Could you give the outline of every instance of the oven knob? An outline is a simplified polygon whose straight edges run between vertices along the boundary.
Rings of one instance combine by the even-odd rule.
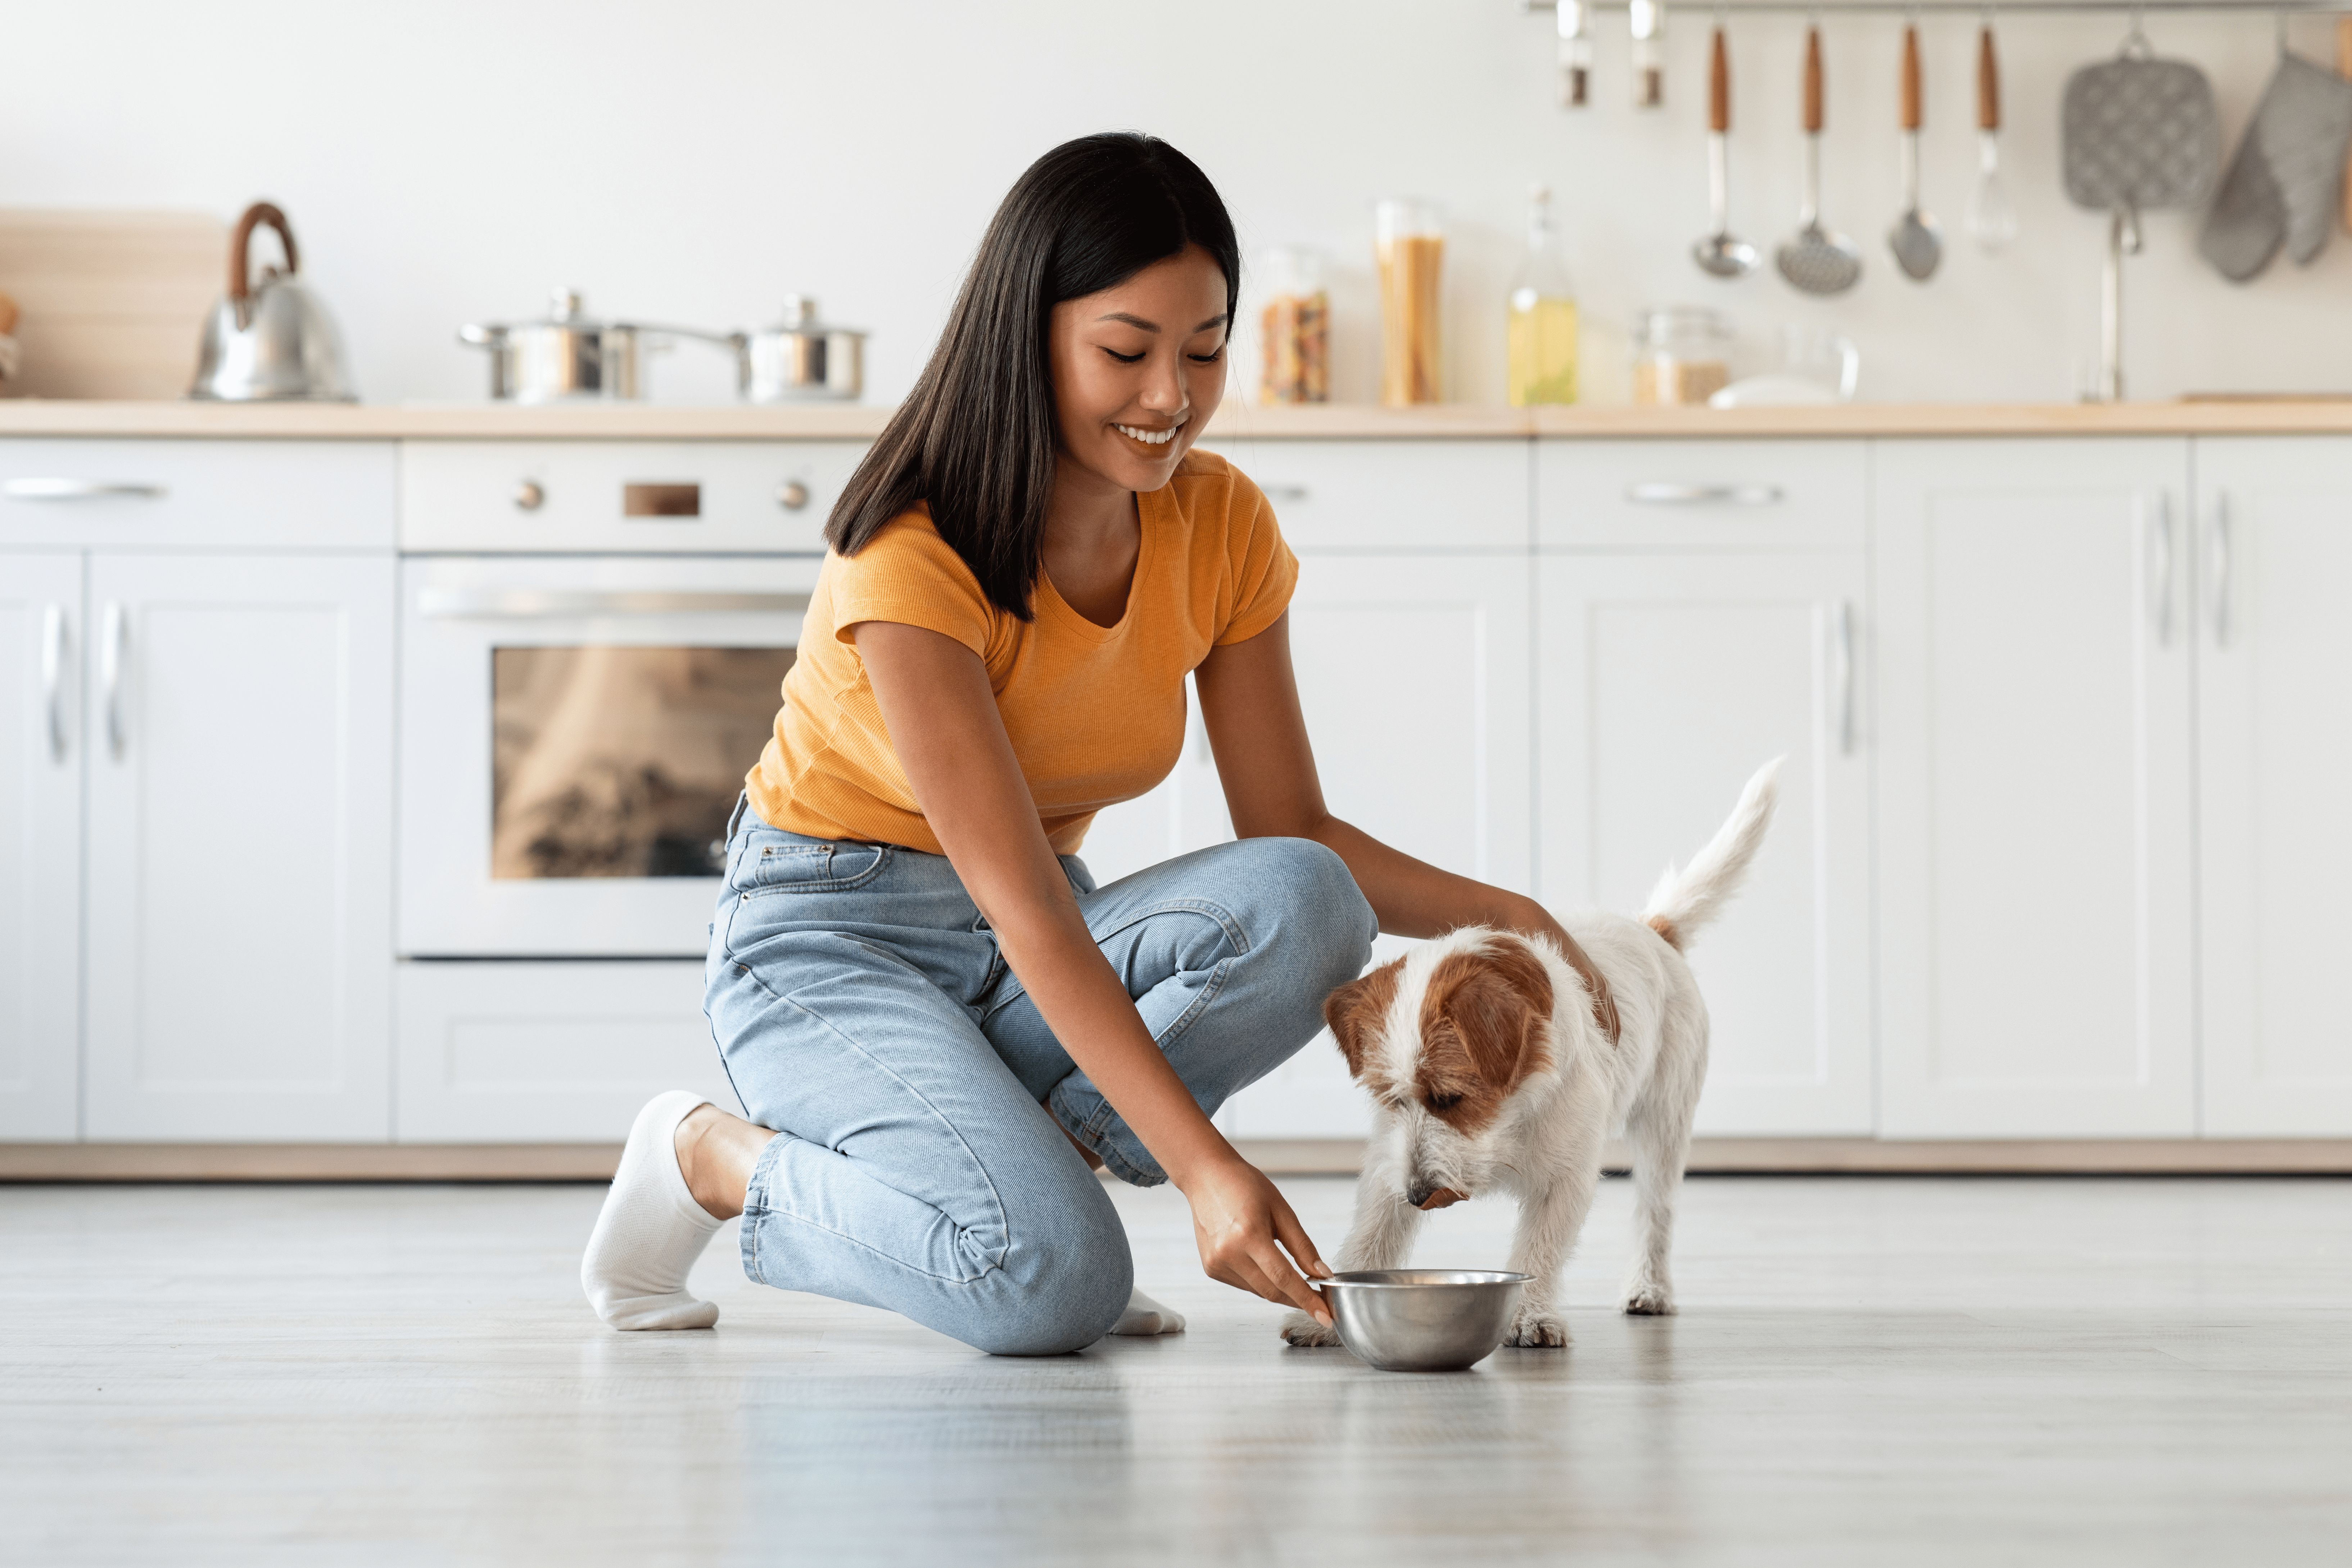
[[[518,483],[512,493],[513,503],[520,510],[535,511],[542,505],[546,498],[543,487],[538,482],[527,479]]]
[[[797,479],[784,481],[777,492],[778,504],[785,510],[797,511],[806,507],[811,500],[811,493],[806,484]]]

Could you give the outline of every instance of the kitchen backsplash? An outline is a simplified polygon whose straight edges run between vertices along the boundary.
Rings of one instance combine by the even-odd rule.
[[[1278,245],[1312,244],[1328,257],[1334,399],[1369,402],[1378,389],[1371,204],[1399,194],[1438,201],[1446,215],[1444,382],[1449,399],[1498,405],[1505,397],[1505,295],[1521,247],[1528,184],[1548,183],[1586,326],[1586,396],[1623,401],[1626,328],[1643,306],[1691,301],[1726,312],[1755,369],[1788,322],[1837,328],[1861,345],[1864,399],[2072,400],[2094,363],[2105,219],[2070,207],[2059,189],[2059,91],[2072,68],[2115,52],[2126,18],[2001,14],[2005,159],[2021,221],[2018,240],[1991,258],[1958,237],[1974,164],[1974,14],[1926,16],[1925,201],[1954,243],[1931,282],[1902,278],[1882,238],[1899,206],[1896,89],[1901,17],[1829,18],[1823,214],[1864,247],[1866,272],[1853,293],[1827,302],[1798,296],[1767,268],[1731,284],[1700,275],[1688,253],[1707,225],[1705,148],[1706,9],[1675,10],[1666,23],[1663,110],[1632,106],[1623,14],[1601,16],[1590,106],[1559,107],[1552,16],[1506,0],[1369,0],[1349,6],[1201,1],[1172,13],[1031,0],[988,7],[778,7],[740,0],[548,10],[426,0],[396,10],[236,0],[201,9],[143,0],[113,7],[39,7],[16,19],[13,54],[29,62],[0,100],[0,206],[236,210],[266,195],[300,223],[305,273],[334,306],[367,400],[480,398],[485,368],[453,338],[459,322],[532,311],[558,282],[585,288],[614,316],[717,324],[770,321],[788,292],[817,293],[836,321],[868,329],[867,398],[892,400],[912,381],[992,204],[1027,160],[1064,137],[1110,126],[1150,130],[1192,153],[1227,195],[1253,262]],[[2305,270],[2282,260],[2251,286],[2225,283],[2194,253],[2196,214],[2150,215],[2147,251],[2127,268],[2127,356],[2135,395],[2352,387],[2352,235]],[[1732,226],[1768,247],[1796,227],[1802,17],[1732,17]],[[2211,75],[2231,148],[2275,59],[2270,14],[2150,18],[2157,52],[2193,59]],[[687,347],[654,362],[656,401],[732,401],[732,366]],[[1234,395],[1254,393],[1258,361],[1245,307]],[[2297,19],[2297,47],[2331,62],[2331,22]]]

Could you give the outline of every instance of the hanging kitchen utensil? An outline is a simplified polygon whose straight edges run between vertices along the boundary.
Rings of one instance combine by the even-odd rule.
[[[2000,167],[1999,134],[2000,124],[1999,74],[1993,29],[1989,16],[1980,29],[1978,70],[1979,170],[1967,213],[1967,228],[1980,248],[1989,254],[2000,252],[2015,237],[2018,220]]]
[[[2283,246],[2299,265],[2308,265],[2319,254],[2337,219],[2343,191],[2347,143],[2352,143],[2352,83],[2284,49],[2284,35],[2278,65],[2254,112],[2199,235],[2198,250],[2227,278],[2242,283],[2262,273]]]
[[[2352,16],[2338,16],[2336,25],[2336,67],[2338,75],[2352,79]],[[2347,163],[2342,197],[2342,224],[2348,232],[2352,232],[2352,163]]]
[[[1819,26],[1808,28],[1804,79],[1805,177],[1799,230],[1775,252],[1775,266],[1790,284],[1803,292],[1825,296],[1842,293],[1858,282],[1862,268],[1860,253],[1844,236],[1824,228],[1820,220],[1820,137],[1823,123],[1823,76]]]
[[[2093,396],[2104,402],[2121,399],[2122,260],[2140,248],[2139,213],[2149,209],[2200,205],[2211,191],[2219,160],[2219,132],[2210,85],[2201,71],[2187,62],[2155,58],[2148,40],[2136,22],[2116,58],[2079,68],[2068,79],[2062,107],[2062,169],[2066,194],[2076,205],[2108,213],[2109,240],[2102,291],[2100,371]]]
[[[1922,87],[1916,25],[1906,25],[1901,71],[1902,167],[1906,207],[1888,235],[1888,243],[1902,270],[1913,279],[1923,281],[1932,276],[1941,260],[1942,243],[1938,228],[1920,206],[1918,139],[1923,119]]]
[[[1634,106],[1641,108],[1657,108],[1663,105],[1664,0],[1628,0],[1631,43],[1630,58]]]
[[[229,401],[354,401],[340,338],[327,310],[297,278],[299,256],[286,216],[274,204],[256,203],[241,216],[232,238],[227,294],[205,321],[195,378],[187,395],[191,399]],[[276,231],[284,253],[285,268],[268,268],[257,283],[249,273],[249,244],[254,230],[264,226]]]
[[[1758,258],[1757,247],[1728,233],[1727,137],[1729,127],[1729,89],[1727,38],[1722,25],[1714,29],[1710,65],[1708,158],[1710,200],[1713,220],[1710,233],[1694,245],[1693,255],[1697,266],[1712,276],[1727,279],[1742,277],[1755,267]]]
[[[1556,8],[1561,102],[1564,107],[1583,108],[1587,103],[1593,47],[1590,35],[1591,7],[1587,0],[1558,0]]]

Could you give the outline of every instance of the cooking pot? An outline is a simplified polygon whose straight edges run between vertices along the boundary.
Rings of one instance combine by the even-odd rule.
[[[830,400],[855,401],[861,395],[863,331],[822,323],[815,300],[805,295],[790,295],[785,300],[781,325],[732,335],[738,354],[740,388],[747,401],[762,404]]]
[[[550,317],[536,322],[461,326],[459,341],[489,351],[492,398],[529,403],[574,399],[639,399],[646,395],[644,357],[678,336],[733,346],[734,337],[681,328],[598,322],[585,317],[580,292],[562,288],[552,293]]]
[[[191,399],[229,401],[354,401],[339,335],[321,302],[298,279],[299,263],[297,246],[284,214],[271,203],[256,203],[242,215],[235,229],[229,261],[228,292],[205,322]],[[284,251],[285,268],[268,268],[257,284],[249,276],[249,243],[255,228],[265,226],[276,231]]]

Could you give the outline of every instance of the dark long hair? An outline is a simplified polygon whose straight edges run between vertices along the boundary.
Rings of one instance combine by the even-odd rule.
[[[923,501],[940,535],[967,564],[991,602],[1024,622],[1030,619],[1059,446],[1047,345],[1051,310],[1061,302],[1102,291],[1196,244],[1216,261],[1226,279],[1228,327],[1237,302],[1240,257],[1232,222],[1213,185],[1192,162],[1168,143],[1138,132],[1108,132],[1067,142],[1042,156],[1019,177],[992,218],[936,348],[911,392],[856,470],[830,515],[824,537],[843,555],[856,554],[892,519]]]

